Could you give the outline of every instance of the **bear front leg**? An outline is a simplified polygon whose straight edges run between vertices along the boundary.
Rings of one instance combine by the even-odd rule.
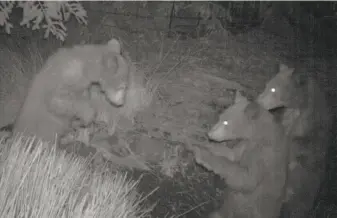
[[[227,185],[231,188],[236,190],[245,191],[250,191],[254,190],[259,183],[263,177],[265,170],[265,166],[261,163],[261,159],[259,158],[254,159],[249,167],[243,167],[236,163],[232,162],[227,159],[218,156],[214,156],[211,152],[202,148],[195,147],[194,152],[195,150],[195,157],[198,163],[200,163],[205,167],[210,170],[211,170],[226,180]]]
[[[87,126],[95,120],[96,116],[96,112],[95,108],[92,104],[88,96],[87,97],[83,91],[83,95],[77,95],[69,93],[62,91],[62,92],[52,95],[50,98],[46,99],[48,107],[49,112],[53,113],[55,115],[66,119],[70,121],[75,118],[79,119],[82,125]]]

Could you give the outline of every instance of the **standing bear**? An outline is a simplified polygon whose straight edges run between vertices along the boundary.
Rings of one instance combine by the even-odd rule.
[[[239,160],[235,161],[228,160],[221,152],[221,147],[227,146],[223,143],[213,146],[221,146],[214,149],[210,146],[203,148],[195,148],[196,161],[200,164],[224,178],[227,185],[227,189],[223,206],[219,210],[212,213],[208,218],[278,218],[282,204],[285,198],[288,160],[288,144],[282,126],[269,111],[260,106],[258,103],[249,101],[238,93],[234,104],[226,109],[220,116],[219,120],[208,133],[209,138],[215,141],[220,142],[239,140],[238,144],[233,149],[237,146]],[[229,147],[222,151],[228,151]]]
[[[284,207],[284,211],[285,217],[307,218],[316,196],[325,173],[325,161],[327,146],[331,136],[332,117],[326,99],[325,93],[311,73],[306,69],[302,67],[291,68],[281,63],[277,68],[277,73],[271,80],[266,83],[265,90],[258,96],[257,101],[265,108],[269,110],[280,108],[284,108],[286,112],[283,119],[283,124],[286,130],[286,134],[292,139],[292,144],[290,148],[290,156],[289,183],[292,193]]]

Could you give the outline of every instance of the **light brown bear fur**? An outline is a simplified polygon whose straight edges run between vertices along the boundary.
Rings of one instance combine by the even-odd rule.
[[[287,114],[284,115],[283,124],[286,130],[286,134],[293,138],[292,145],[290,148],[290,166],[288,188],[293,192],[285,206],[285,212],[289,217],[306,218],[311,209],[325,171],[325,156],[331,129],[332,117],[328,107],[326,97],[322,87],[320,87],[316,79],[304,68],[290,68],[285,65],[280,64],[278,68],[278,73],[266,85],[266,89],[258,96],[258,102],[267,109],[274,109],[278,107],[285,107]]]
[[[237,218],[241,217],[246,218],[278,218],[281,206],[285,197],[285,190],[287,177],[288,149],[288,144],[283,131],[283,127],[274,120],[274,116],[255,102],[251,102],[242,96],[235,100],[237,102],[225,110],[220,116],[219,121],[209,133],[210,137],[219,142],[230,140],[242,139],[241,143],[245,144],[241,159],[237,162],[233,162],[219,156],[214,155],[208,150],[201,148],[196,148],[196,158],[197,162],[224,178],[228,186],[224,203],[221,209],[211,214],[209,218]]]
[[[87,45],[75,46],[71,48],[61,48],[47,60],[40,72],[34,77],[24,103],[15,122],[13,133],[22,133],[25,135],[33,135],[43,140],[54,142],[56,135],[61,136],[69,130],[71,123],[74,119],[79,119],[83,125],[87,125],[95,119],[96,115],[95,107],[90,100],[87,93],[89,86],[93,83],[98,83],[101,87],[110,103],[120,106],[124,104],[124,99],[128,84],[129,70],[128,64],[121,54],[119,41],[112,39],[107,44],[99,45]]]
[[[278,68],[278,73],[271,80],[267,82],[264,91],[258,96],[257,101],[265,108],[269,110],[281,107],[285,107],[288,109],[293,111],[295,113],[289,113],[289,115],[297,114],[298,115],[290,120],[293,120],[286,125],[287,131],[294,136],[299,137],[305,137],[309,135],[313,135],[318,130],[325,130],[330,128],[332,123],[331,114],[328,109],[325,93],[318,83],[317,80],[304,69],[299,67],[295,68],[290,68],[283,64],[280,64]]]

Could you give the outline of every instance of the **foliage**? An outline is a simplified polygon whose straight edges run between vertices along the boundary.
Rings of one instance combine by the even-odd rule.
[[[174,2],[174,10],[177,14],[181,10],[188,10],[199,15],[197,16],[201,19],[200,24],[205,26],[210,31],[214,31],[221,30],[225,29],[233,23],[239,23],[243,20],[255,21],[256,20],[261,21],[267,8],[270,7],[270,2],[212,2]]]
[[[0,25],[4,27],[6,32],[9,34],[11,33],[11,28],[13,28],[13,24],[9,20],[11,15],[14,8],[21,8],[23,12],[23,16],[20,25],[35,30],[42,28],[45,29],[44,38],[48,38],[51,32],[58,40],[59,38],[63,42],[67,34],[66,32],[67,30],[63,22],[68,22],[72,14],[79,23],[87,25],[87,12],[79,2],[57,1],[18,1],[20,2],[12,1],[2,1],[0,4]]]
[[[198,13],[201,19],[201,24],[205,24],[209,30],[216,30],[223,29],[224,26],[222,25],[221,20],[225,19],[231,21],[232,17],[229,10],[214,3],[210,2],[196,2],[193,4],[191,4],[186,7],[191,7],[194,11]]]

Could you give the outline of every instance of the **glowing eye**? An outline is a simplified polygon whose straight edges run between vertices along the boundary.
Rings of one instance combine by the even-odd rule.
[[[274,92],[272,93],[276,92],[276,89],[275,88],[271,88],[271,92]]]
[[[225,125],[228,125],[228,121],[224,121],[223,124],[223,125],[227,126]]]

